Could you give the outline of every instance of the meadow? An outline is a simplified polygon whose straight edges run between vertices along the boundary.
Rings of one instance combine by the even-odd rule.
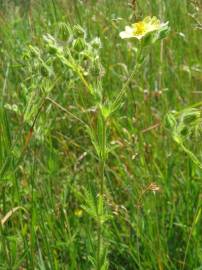
[[[0,0],[0,225],[0,270],[148,270],[202,270],[202,143],[202,4],[200,0],[13,0]],[[145,47],[135,38],[121,40],[120,33],[128,25],[142,20],[148,16],[156,16],[162,22],[170,22],[168,31],[153,42],[147,38]]]

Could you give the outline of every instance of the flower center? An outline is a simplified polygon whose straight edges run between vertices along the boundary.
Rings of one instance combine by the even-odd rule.
[[[145,33],[146,31],[146,26],[144,22],[137,22],[139,23],[135,23],[133,26],[134,30],[134,34],[137,35],[141,35]]]

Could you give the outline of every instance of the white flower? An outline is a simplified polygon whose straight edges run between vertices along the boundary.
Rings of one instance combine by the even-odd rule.
[[[140,40],[149,33],[157,31],[166,30],[168,30],[168,22],[164,23],[162,23],[155,17],[146,17],[144,20],[136,23],[132,24],[132,26],[127,26],[125,27],[125,31],[120,32],[120,36],[122,39],[131,38],[135,38],[139,40]]]

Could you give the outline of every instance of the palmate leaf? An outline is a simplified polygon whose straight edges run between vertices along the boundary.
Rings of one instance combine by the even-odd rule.
[[[82,205],[83,210],[87,212],[92,218],[96,220],[97,218],[97,207],[94,197],[92,193],[86,190],[85,189],[84,195],[84,199],[85,203],[86,204]]]
[[[188,108],[178,112],[174,111],[167,114],[166,119],[167,125],[171,131],[172,136],[174,140],[181,148],[190,158],[198,167],[202,169],[202,161],[189,149],[187,145],[191,140],[193,142],[196,141],[196,144],[198,139],[202,137],[202,116],[201,109],[199,108]]]
[[[96,121],[96,126],[95,128],[87,127],[87,131],[93,145],[97,155],[100,160],[106,160],[110,151],[110,149],[107,143],[107,136],[106,123],[104,123],[105,120],[102,115],[99,115]]]
[[[99,194],[95,197],[93,193],[89,191],[85,190],[83,197],[85,203],[82,205],[82,209],[92,218],[93,218],[96,223],[102,223],[102,224],[109,220],[111,217],[106,211],[104,204],[103,197],[100,195]]]
[[[87,130],[88,134],[91,140],[91,142],[93,145],[95,150],[98,157],[100,157],[101,153],[100,155],[100,150],[99,146],[95,133],[94,129],[93,131],[88,125]]]

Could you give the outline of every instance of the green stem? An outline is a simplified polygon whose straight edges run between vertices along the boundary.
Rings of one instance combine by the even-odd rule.
[[[103,209],[101,210],[99,205],[101,199],[102,206],[103,208],[104,194],[104,176],[105,170],[106,150],[106,119],[102,118],[102,124],[103,126],[102,133],[101,151],[101,155],[99,159],[99,163],[100,183],[99,189],[98,206],[98,234],[97,253],[97,270],[101,270],[102,266],[101,258],[102,256],[101,251],[102,243],[103,227],[103,223],[101,219],[104,210]]]
[[[103,203],[104,199],[104,174],[105,170],[106,152],[106,119],[102,117],[102,123],[103,127],[102,132],[101,153],[99,160],[100,181],[100,185],[99,196],[98,200],[102,200]],[[135,75],[136,74],[141,55],[142,51],[142,47],[140,47],[136,55],[136,60],[134,69],[128,79],[123,86],[121,90],[112,105],[112,111],[116,111],[119,107],[122,99],[126,92],[128,86],[131,81]],[[101,218],[102,213],[99,212],[101,210],[98,210],[98,231],[97,254],[97,270],[101,270],[102,266],[101,257],[102,256],[101,251],[102,242],[103,228],[103,224]]]
[[[133,78],[136,72],[136,65],[133,71],[130,76],[126,82],[123,86],[121,90],[113,103],[112,107],[114,112],[115,111],[119,108],[119,106],[121,101],[124,95],[129,84]]]
[[[101,270],[102,266],[101,257],[102,254],[101,253],[102,240],[103,228],[103,224],[101,218],[102,213],[99,213],[98,220],[98,234],[97,251],[97,270]],[[100,160],[100,165],[99,163],[100,171],[100,191],[98,200],[99,200],[103,201],[104,191],[104,176],[105,166],[105,162],[104,160]]]
[[[101,177],[100,188],[100,194],[102,198],[104,194],[104,177],[105,165],[105,161],[103,160],[99,163],[101,163],[100,166]]]
[[[119,107],[122,99],[126,92],[128,86],[131,81],[134,77],[137,71],[139,62],[141,57],[142,52],[142,48],[140,44],[140,48],[138,48],[138,51],[136,56],[136,60],[134,68],[127,81],[126,81],[118,95],[112,105],[113,111],[116,111]]]

